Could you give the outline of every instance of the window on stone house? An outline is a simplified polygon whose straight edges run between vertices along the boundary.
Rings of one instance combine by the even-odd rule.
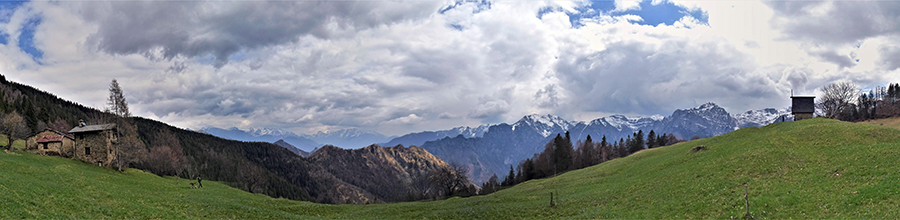
[[[90,147],[85,147],[85,155],[89,155],[91,154]]]

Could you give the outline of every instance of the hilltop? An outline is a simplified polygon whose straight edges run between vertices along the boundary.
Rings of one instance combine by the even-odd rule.
[[[744,211],[744,184],[748,183],[751,214],[758,218],[872,218],[900,216],[896,201],[900,201],[900,164],[895,163],[900,152],[900,130],[880,126],[823,119],[813,119],[796,122],[778,123],[759,128],[749,127],[723,135],[640,152],[633,155],[546,179],[532,180],[489,195],[438,201],[367,205],[327,205],[265,197],[226,187],[222,184],[204,181],[204,189],[190,189],[185,180],[168,177],[164,178],[134,170],[122,173],[62,158],[44,157],[18,152],[14,155],[0,153],[0,185],[5,193],[0,196],[5,205],[0,208],[0,217],[34,218],[45,217],[95,218],[103,217],[162,218],[178,217],[227,218],[327,218],[350,219],[395,218],[463,219],[480,218],[497,219],[540,218],[718,218],[742,217]],[[557,208],[549,207],[550,192],[556,195]],[[693,153],[690,149],[702,145],[707,149]]]

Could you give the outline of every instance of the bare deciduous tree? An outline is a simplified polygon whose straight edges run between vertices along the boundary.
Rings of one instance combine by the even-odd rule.
[[[857,87],[854,83],[847,81],[837,82],[826,85],[821,89],[823,93],[816,104],[825,114],[825,117],[840,119],[840,114],[850,107],[851,103],[854,103],[858,93]]]
[[[441,188],[446,197],[451,197],[454,193],[467,189],[470,182],[467,176],[469,169],[466,167],[452,162],[449,167],[441,167],[432,172],[429,177],[433,184]]]
[[[12,144],[14,140],[19,139],[24,139],[29,135],[30,131],[28,127],[24,118],[16,112],[13,112],[3,117],[2,124],[2,132],[7,135],[8,141],[7,149],[11,149]]]
[[[172,132],[168,130],[163,130],[156,135],[157,145],[150,150],[146,157],[140,158],[140,162],[143,167],[160,176],[165,175],[187,177],[187,175],[182,175],[188,166],[188,161],[183,152],[180,142]]]

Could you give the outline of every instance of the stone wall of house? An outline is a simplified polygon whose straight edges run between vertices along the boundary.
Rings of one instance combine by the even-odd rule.
[[[104,166],[110,166],[113,158],[114,158],[114,152],[112,147],[112,143],[110,139],[113,131],[109,131],[86,132],[76,134],[75,153],[76,158],[92,164],[102,164]],[[86,154],[89,148],[90,154]]]
[[[813,118],[813,114],[811,113],[797,113],[795,114],[794,115],[794,121],[804,120],[805,119],[809,119]]]
[[[70,158],[74,156],[75,150],[74,148],[75,142],[74,140],[67,138],[63,138],[63,139],[60,146],[60,156]]]

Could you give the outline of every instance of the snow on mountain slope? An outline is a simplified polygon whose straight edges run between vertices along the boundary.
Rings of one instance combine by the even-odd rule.
[[[373,144],[387,142],[390,138],[376,132],[362,130],[354,128],[347,129],[343,129],[335,131],[321,132],[321,131],[313,135],[304,135],[307,138],[323,144],[329,144],[343,148],[361,148]]]
[[[513,124],[512,129],[515,130],[521,127],[527,127],[536,131],[545,137],[552,135],[555,132],[553,131],[568,130],[573,127],[573,123],[566,120],[560,117],[547,114],[548,115],[540,115],[534,114],[525,116],[517,122]]]
[[[755,110],[750,110],[745,112],[739,113],[733,115],[739,128],[754,126],[763,126],[771,123],[778,122],[782,121],[782,116],[786,116],[784,118],[785,121],[792,121],[793,117],[790,107],[783,107],[778,109],[774,108],[770,108]]]

